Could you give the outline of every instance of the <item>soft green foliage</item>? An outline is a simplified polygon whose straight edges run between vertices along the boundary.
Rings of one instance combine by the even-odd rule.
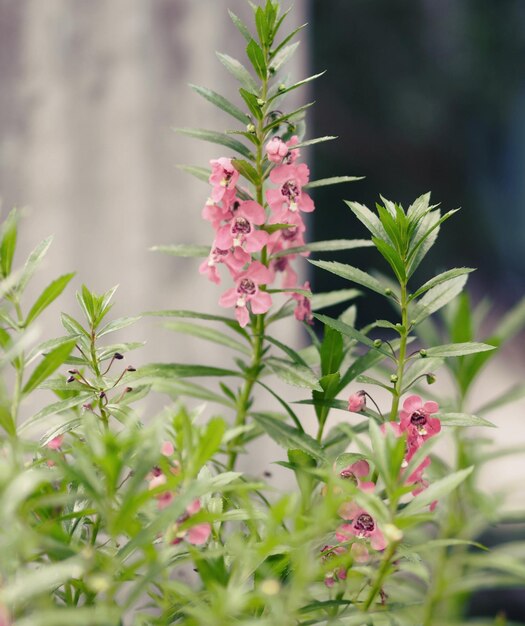
[[[389,275],[377,277],[349,264],[328,260],[310,261],[345,280],[342,290],[312,295],[308,288],[260,289],[282,297],[285,303],[262,314],[251,311],[245,328],[230,316],[184,310],[148,312],[165,322],[166,330],[190,335],[199,347],[209,342],[228,354],[219,367],[205,363],[151,363],[134,368],[128,355],[143,342],[121,338],[134,330],[142,316],[110,317],[116,288],[97,295],[84,286],[77,292],[78,311],[60,315],[66,335],[38,343],[35,328],[42,313],[57,300],[73,276],[68,273],[52,281],[29,306],[22,298],[52,239],[43,240],[20,269],[14,269],[19,212],[11,212],[0,230],[0,368],[0,624],[27,626],[217,625],[410,625],[466,624],[465,607],[472,592],[489,587],[523,587],[525,543],[517,541],[488,550],[478,540],[488,524],[505,524],[502,495],[482,492],[480,468],[502,454],[524,452],[521,446],[498,452],[473,427],[493,427],[491,411],[525,395],[523,384],[496,394],[492,402],[471,408],[473,387],[486,363],[525,326],[525,305],[521,301],[486,337],[480,334],[484,305],[473,308],[463,289],[471,268],[452,268],[419,285],[415,272],[436,240],[441,224],[456,211],[442,214],[425,193],[407,209],[383,198],[375,212],[353,201],[346,204],[370,232],[370,240],[343,239],[309,243],[273,253],[264,246],[257,260],[267,267],[291,254],[349,251],[359,247],[374,247],[387,263]],[[238,104],[204,87],[191,85],[195,92],[245,126],[236,134],[182,128],[183,133],[227,147],[241,156],[232,163],[243,179],[238,198],[254,199],[266,209],[265,188],[273,167],[262,149],[278,131],[284,139],[303,132],[304,107],[288,113],[279,110],[284,95],[321,75],[292,83],[280,73],[299,43],[293,40],[303,27],[282,35],[283,18],[278,1],[270,0],[254,7],[252,27],[230,12],[231,19],[246,41],[247,65],[222,53],[218,58],[240,83]],[[303,324],[312,342],[303,350],[282,339],[273,326],[294,315],[294,296],[310,300],[313,312],[341,303],[352,303],[338,319],[318,313],[321,330]],[[364,328],[357,327],[357,300],[364,295],[354,284],[381,294],[392,304],[396,320],[380,320]],[[272,440],[276,480],[254,462],[247,473],[238,470],[239,460],[248,461]],[[153,248],[182,258],[208,256],[210,246],[174,245]],[[434,397],[429,386],[446,370],[456,386],[453,398]],[[437,456],[434,445],[443,437],[453,452],[448,462]],[[310,182],[309,188],[353,181],[357,178],[345,176]],[[156,414],[149,396],[166,395],[170,401]],[[199,166],[182,167],[206,182],[210,172]],[[29,396],[41,403],[32,415],[23,413]],[[300,147],[336,138],[331,136],[302,141]],[[278,223],[262,227],[272,234],[288,226]],[[424,403],[414,392],[440,404]]]

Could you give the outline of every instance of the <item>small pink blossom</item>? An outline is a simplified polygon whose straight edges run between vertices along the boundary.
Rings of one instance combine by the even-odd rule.
[[[174,447],[171,441],[164,441],[161,446],[161,454],[168,457],[173,455],[174,453]]]
[[[386,541],[376,522],[372,516],[363,509],[358,509],[355,513],[353,520],[350,524],[344,524],[339,527],[336,532],[337,539],[341,542],[348,541],[355,537],[362,539],[363,538],[370,540],[372,548],[376,550],[383,550],[386,546]]]
[[[216,246],[216,242],[214,241],[208,258],[199,265],[199,273],[206,275],[208,279],[217,284],[220,284],[221,280],[217,267],[218,264],[224,264],[233,276],[237,275],[241,272],[243,267],[251,260],[251,255],[246,252],[240,247],[227,249],[223,250]]]
[[[233,167],[231,159],[223,157],[222,158],[211,160],[212,171],[210,176],[209,181],[212,186],[211,198],[216,203],[221,201],[226,197],[228,199],[235,195],[235,187],[239,177],[239,172]]]
[[[298,302],[294,311],[295,318],[299,321],[304,321],[309,324],[313,324],[313,318],[311,308],[311,302],[310,297],[300,293],[293,293],[292,298]],[[302,287],[303,290],[310,291],[310,284],[307,280]]]
[[[184,538],[193,545],[202,545],[207,542],[211,534],[211,525],[208,523],[202,523],[196,524],[187,529],[180,529],[180,525],[187,521],[194,515],[200,511],[201,507],[200,500],[196,499],[186,507],[185,513],[177,519],[177,522],[173,529],[175,536],[170,542],[174,545],[180,543]]]
[[[347,570],[343,567],[336,567],[335,569],[325,574],[324,581],[325,585],[330,588],[334,586],[335,582],[339,580],[345,580],[347,577]],[[321,550],[321,558],[322,562],[329,562],[338,556],[343,554],[347,551],[341,546],[337,546],[325,545]]]
[[[366,406],[366,393],[364,390],[360,390],[350,396],[348,402],[348,411],[353,412],[359,412],[363,410]]]
[[[241,327],[246,326],[249,320],[249,312],[246,305],[250,303],[251,311],[255,314],[261,314],[266,312],[270,309],[272,302],[271,296],[266,292],[260,290],[258,286],[269,284],[273,279],[273,273],[266,267],[261,262],[255,261],[243,272],[236,279],[236,286],[227,290],[219,300],[219,305],[225,307],[235,306],[235,315]]]
[[[222,222],[232,220],[235,211],[240,202],[233,197],[225,196],[223,199],[222,203],[217,203],[211,198],[208,199],[201,213],[203,218],[211,223],[213,228],[216,230],[221,226]]]
[[[274,137],[266,144],[265,148],[268,158],[272,162],[277,163],[281,163],[288,153],[289,152],[288,147],[282,139],[278,137]]]
[[[270,181],[280,186],[276,189],[269,189],[266,193],[266,199],[277,221],[285,221],[287,216],[298,211],[308,212],[312,212],[315,208],[312,200],[308,194],[302,191],[302,187],[309,181],[309,169],[306,164],[301,164],[297,166],[285,164],[277,167],[270,172]]]
[[[438,404],[433,401],[423,402],[420,396],[416,395],[411,395],[403,402],[403,408],[400,412],[400,424],[401,430],[406,431],[409,441],[415,439],[421,438],[423,441],[439,433],[441,429],[441,424],[439,418],[432,418],[431,414],[436,413],[439,409]]]
[[[267,244],[269,237],[268,233],[262,230],[255,229],[254,226],[264,224],[266,220],[266,215],[263,207],[254,201],[245,201],[240,204],[230,222],[219,228],[217,232],[216,241],[217,247],[223,250],[239,247],[249,253],[258,252]]]
[[[61,447],[63,443],[64,437],[64,435],[57,435],[57,436],[51,439],[46,445],[46,447],[52,450],[59,450]]]
[[[362,480],[370,474],[370,466],[366,460],[362,459],[344,468],[339,472],[339,476],[343,479],[351,482],[359,489],[364,492],[369,493],[373,492],[375,488],[374,482]],[[342,504],[338,511],[339,515],[346,520],[352,520],[361,509],[353,500]]]
[[[427,480],[421,478],[417,481],[414,481],[414,485],[416,488],[412,491],[412,495],[417,496],[428,488],[429,484]],[[436,499],[429,504],[429,509],[432,513],[436,509],[438,502]]]

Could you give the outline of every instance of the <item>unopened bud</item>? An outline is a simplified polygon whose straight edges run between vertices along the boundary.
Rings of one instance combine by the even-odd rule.
[[[373,343],[374,347],[378,348],[382,346],[383,342],[383,341],[379,339],[375,339]]]
[[[257,100],[257,104],[260,108],[261,107],[265,104],[265,101],[263,99],[259,98]]]
[[[124,393],[128,393],[133,391],[133,388],[128,386],[128,387],[125,388]]]
[[[75,381],[77,379],[72,375],[67,378],[66,383],[70,383]]]
[[[118,360],[122,360],[124,357],[121,353],[117,352],[115,352],[115,354],[113,356],[114,359]]]
[[[100,396],[98,397],[102,399],[106,397],[106,393],[104,391],[100,391],[98,395]]]
[[[278,87],[278,91],[282,92],[282,91],[286,90],[286,85],[284,83],[280,83]]]
[[[396,526],[392,524],[386,524],[383,528],[383,533],[385,538],[390,542],[400,542],[403,538],[403,532]]]
[[[77,374],[79,373],[77,369],[72,369],[68,370],[68,373],[74,375],[72,374]]]
[[[425,349],[421,349],[419,352],[420,356],[424,358],[425,357],[427,356],[427,351]]]
[[[431,373],[426,374],[426,378],[427,384],[431,385],[432,384],[436,382],[436,378],[435,374]]]
[[[390,382],[394,383],[394,384],[398,382],[398,376],[396,374],[392,374],[390,377]]]
[[[386,288],[384,291],[385,295],[389,296],[392,295],[393,292],[392,291],[390,288]]]
[[[246,132],[254,134],[256,131],[256,129],[254,125],[252,124],[248,124],[246,127]]]
[[[135,372],[136,370],[136,368],[130,365],[126,368],[126,371],[131,372]]]

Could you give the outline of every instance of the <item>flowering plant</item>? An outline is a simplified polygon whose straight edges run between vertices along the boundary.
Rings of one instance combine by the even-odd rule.
[[[240,83],[239,93],[246,111],[208,88],[193,86],[197,92],[243,125],[227,134],[203,129],[179,129],[188,135],[224,146],[236,156],[217,156],[208,168],[184,167],[209,185],[201,217],[210,223],[209,240],[204,246],[161,246],[172,255],[202,257],[200,279],[226,284],[217,304],[234,310],[234,317],[182,310],[156,312],[170,328],[219,345],[237,355],[228,368],[195,363],[122,364],[140,343],[112,340],[111,336],[138,321],[138,316],[108,320],[115,288],[99,296],[84,286],[77,295],[82,318],[61,314],[65,336],[38,343],[33,332],[34,321],[62,294],[73,274],[55,279],[26,311],[22,295],[51,242],[45,239],[20,270],[12,271],[19,217],[15,210],[4,221],[0,239],[2,384],[0,400],[0,548],[0,625],[109,625],[340,624],[464,624],[469,595],[486,586],[518,587],[524,583],[523,541],[488,550],[478,540],[488,523],[506,523],[500,498],[480,491],[479,469],[495,455],[477,429],[494,426],[483,415],[524,393],[520,387],[472,413],[468,411],[472,386],[483,367],[525,324],[525,305],[519,303],[484,341],[477,340],[480,315],[462,292],[471,268],[451,268],[418,285],[416,270],[436,240],[440,228],[456,211],[443,213],[423,194],[408,209],[383,198],[375,213],[355,201],[346,204],[372,237],[309,243],[307,215],[315,209],[311,191],[318,186],[353,182],[352,175],[312,181],[303,148],[333,138],[303,139],[306,106],[286,113],[279,110],[286,94],[318,76],[292,83],[280,71],[297,47],[296,31],[282,36],[286,15],[275,0],[254,7],[255,34],[234,14],[231,18],[245,40],[251,71],[227,54],[218,57]],[[361,296],[354,285],[377,292],[391,304],[395,321],[382,319],[358,329],[354,304],[336,318],[318,312]],[[347,263],[311,259],[309,255],[373,246],[386,261],[390,275],[372,275]],[[239,461],[271,439],[279,448],[274,457],[286,486],[278,485],[254,462],[245,473],[239,470]],[[339,291],[313,295],[308,281],[299,280],[305,260],[352,283]],[[303,326],[312,344],[297,349],[274,336],[274,328],[283,320]],[[27,398],[43,389],[54,392],[54,401],[26,415]],[[429,386],[447,369],[455,385],[454,393],[434,393]],[[146,398],[153,393],[165,393],[175,401],[155,416]],[[454,458],[433,453],[436,442],[445,438]],[[188,380],[203,377],[205,385]]]

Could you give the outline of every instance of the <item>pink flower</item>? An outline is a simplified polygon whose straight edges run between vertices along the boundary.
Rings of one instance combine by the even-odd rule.
[[[311,308],[311,302],[309,297],[303,294],[297,293],[293,293],[291,297],[298,302],[294,311],[295,318],[299,321],[304,321],[309,324],[313,324],[313,320]],[[304,290],[310,291],[310,285],[307,280],[302,287],[303,291]]]
[[[221,202],[225,197],[228,199],[235,195],[235,186],[239,177],[239,172],[233,166],[230,159],[222,157],[211,161],[212,171],[208,181],[213,185],[211,197],[214,202]]]
[[[277,163],[281,163],[288,153],[289,152],[288,147],[282,139],[278,137],[274,137],[266,144],[265,148],[268,158],[272,162]]]
[[[169,441],[164,441],[161,446],[161,454],[168,457],[173,455],[174,453],[174,448],[173,444]]]
[[[228,221],[232,219],[235,211],[240,202],[233,197],[224,196],[222,204],[216,204],[212,198],[208,199],[203,209],[201,214],[204,219],[211,222],[213,228],[217,230],[223,221]]]
[[[240,247],[227,249],[223,250],[216,246],[216,242],[214,241],[208,258],[200,264],[199,269],[200,273],[207,276],[209,280],[220,285],[221,279],[217,269],[217,264],[224,263],[234,277],[239,274],[244,266],[251,260],[251,256]]]
[[[362,459],[346,467],[339,472],[340,477],[351,482],[359,489],[365,492],[369,493],[373,492],[375,488],[375,484],[370,481],[361,480],[370,474],[370,468],[368,462]],[[352,520],[359,511],[360,507],[355,502],[351,501],[342,504],[338,511],[339,515],[346,520]]]
[[[260,285],[270,283],[273,279],[273,273],[266,267],[261,262],[255,261],[243,272],[236,279],[236,286],[227,290],[219,300],[219,305],[225,307],[235,306],[235,315],[241,327],[246,326],[249,320],[249,313],[246,305],[250,302],[251,310],[254,314],[261,314],[266,312],[270,309],[272,302],[271,295],[259,289]]]
[[[277,221],[285,221],[287,216],[298,211],[311,212],[315,209],[314,204],[310,196],[302,191],[302,187],[309,181],[309,170],[306,164],[301,164],[297,166],[285,164],[277,167],[270,172],[270,180],[274,183],[281,186],[277,189],[271,189],[266,192],[266,199]]]
[[[325,574],[324,581],[325,585],[330,588],[333,587],[337,580],[345,580],[347,577],[347,570],[343,567],[337,567],[337,568]],[[338,556],[345,553],[347,551],[341,546],[337,546],[325,545],[321,550],[321,558],[322,562],[329,562]]]
[[[422,437],[413,438],[407,437],[405,445],[405,453],[403,461],[401,465],[402,470],[408,466],[408,464],[423,442]],[[425,457],[421,463],[417,467],[410,475],[407,479],[407,484],[411,484],[421,479],[422,472],[431,462],[430,457]],[[395,437],[399,438],[403,436],[404,431],[399,423],[395,422],[387,422],[381,425],[381,432],[386,435],[387,431],[388,430],[392,431]]]
[[[337,529],[336,534],[338,541],[342,542],[351,540],[354,536],[360,539],[366,539],[370,540],[372,548],[376,550],[383,550],[386,546],[386,541],[376,522],[372,516],[362,509],[358,509],[355,513],[353,520],[350,524],[343,524]]]
[[[353,412],[359,412],[366,407],[366,393],[364,390],[360,390],[350,396],[348,402],[348,411]]]
[[[57,436],[51,439],[46,445],[46,447],[52,450],[56,450],[60,449],[63,443],[64,437],[64,435],[57,435]]]
[[[240,203],[233,217],[229,223],[219,228],[216,238],[217,247],[223,250],[226,250],[232,247],[240,247],[248,253],[258,252],[267,244],[269,237],[268,233],[262,230],[255,229],[253,225],[262,225],[266,220],[266,215],[263,207],[253,200]]]
[[[173,529],[175,536],[170,542],[174,545],[180,543],[184,538],[193,545],[202,545],[207,542],[211,534],[211,525],[208,523],[202,523],[196,524],[187,529],[180,530],[180,525],[187,521],[194,515],[200,511],[201,507],[200,501],[197,499],[186,507],[185,513],[177,519],[177,522]]]
[[[424,403],[419,395],[411,395],[403,402],[403,408],[400,412],[400,426],[402,430],[407,432],[408,440],[418,440],[420,437],[423,441],[439,433],[441,429],[441,424],[439,418],[432,418],[431,414],[436,413],[439,409],[437,402],[429,401]]]
[[[412,491],[412,495],[416,496],[424,491],[428,488],[429,484],[427,480],[421,478],[413,483],[416,488]],[[438,502],[439,501],[435,500],[430,503],[429,508],[432,513],[437,506]]]

